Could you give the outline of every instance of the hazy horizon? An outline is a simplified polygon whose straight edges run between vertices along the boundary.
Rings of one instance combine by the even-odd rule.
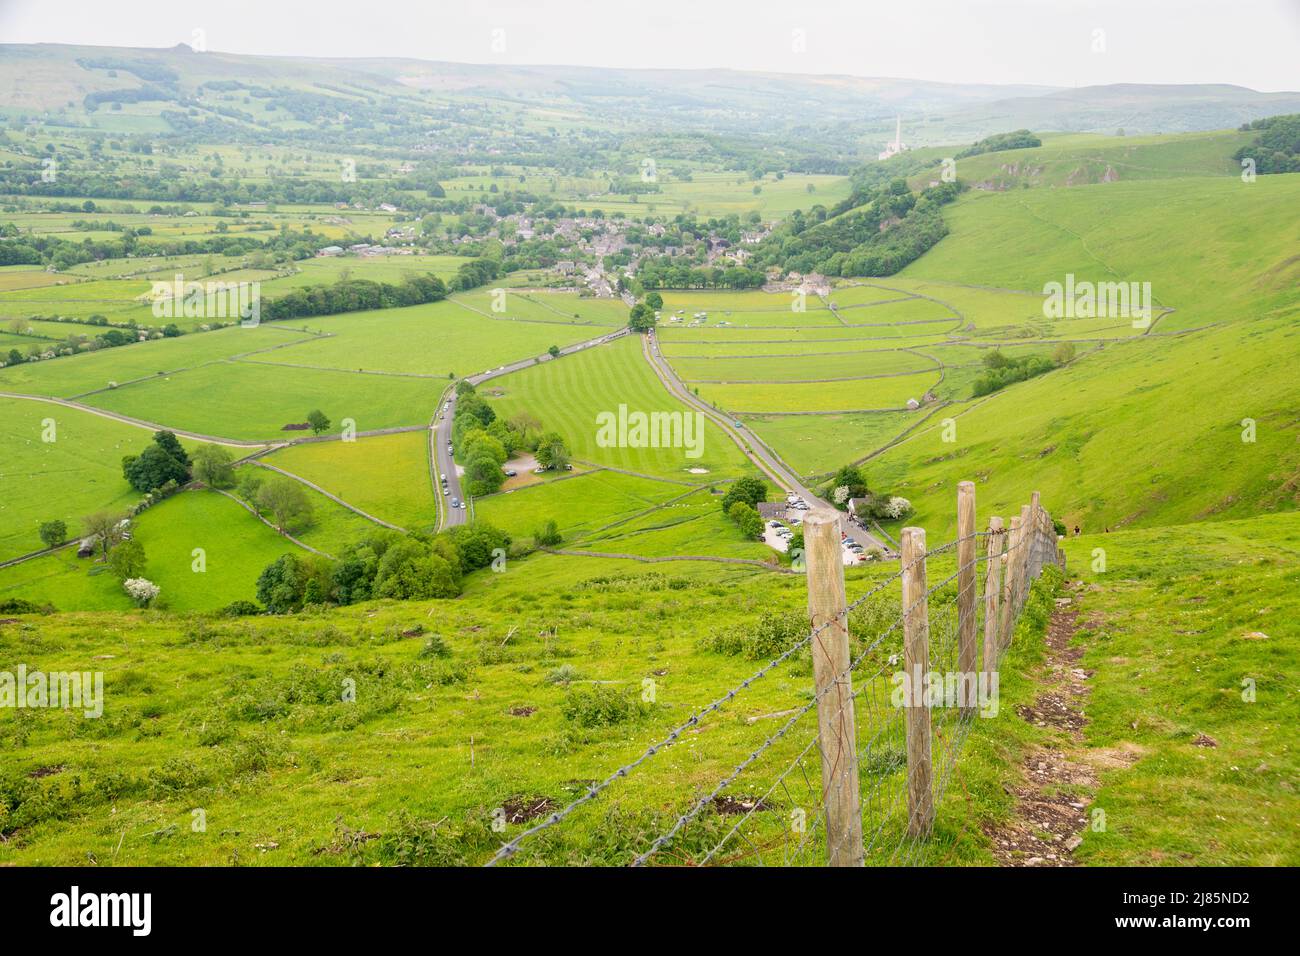
[[[183,43],[220,53],[285,57],[402,58],[476,65],[693,70],[713,69],[963,84],[1022,85],[1065,88],[1114,84],[1228,84],[1265,92],[1300,91],[1300,73],[1294,53],[1300,42],[1300,0],[1249,0],[1231,5],[1209,0],[1156,0],[1139,8],[1114,0],[1087,3],[1074,0],[1048,8],[1031,0],[988,0],[980,3],[928,0],[900,9],[829,0],[805,8],[774,0],[704,6],[673,0],[657,4],[634,23],[594,0],[550,0],[544,3],[490,2],[466,8],[388,2],[374,14],[358,20],[355,5],[341,0],[320,0],[306,21],[300,11],[237,0],[219,4],[189,0],[135,0],[131,17],[88,0],[42,3],[33,0],[0,0],[0,42],[167,48]]]

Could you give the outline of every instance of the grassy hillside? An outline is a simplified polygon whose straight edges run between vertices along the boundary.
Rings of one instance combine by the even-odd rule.
[[[1254,318],[1295,299],[1300,266],[1294,252],[1300,244],[1300,221],[1289,212],[1300,202],[1300,176],[1273,175],[1245,184],[1238,178],[1121,182],[1068,190],[1023,190],[1006,194],[970,193],[945,210],[952,234],[902,273],[906,277],[936,279],[1041,292],[1046,281],[1062,282],[1068,272],[1080,280],[1150,282],[1155,302],[1178,310],[1157,325],[1159,331],[1193,328],[1234,318]]]
[[[1107,814],[1106,830],[1086,833],[1078,856],[1088,865],[1297,865],[1300,861],[1300,833],[1295,824],[1300,802],[1294,783],[1300,773],[1293,732],[1300,717],[1297,592],[1300,575],[1300,516],[1287,515],[1077,539],[1066,542],[1071,565],[1084,581],[1079,600],[1081,628],[1073,643],[1085,651],[1078,665],[1092,672],[1086,745],[1098,753],[1126,751],[1140,759],[1129,769],[1104,771],[1095,804]],[[1105,571],[1097,572],[1093,548],[1105,548]]]
[[[1277,356],[1298,354],[1300,334],[1293,319],[1279,317],[1230,324],[1188,337],[1143,340],[1105,347],[1068,367],[1010,387],[984,400],[940,411],[899,444],[867,463],[872,481],[912,500],[923,522],[951,529],[950,502],[958,480],[977,475],[982,500],[1000,515],[1030,487],[1041,490],[1055,515],[1090,532],[1133,525],[1162,525],[1296,508],[1300,452],[1293,424],[1300,413],[1300,399],[1290,367]],[[1255,442],[1243,442],[1243,419],[1255,420]],[[944,442],[944,417],[955,420],[955,442]]]
[[[755,661],[702,649],[700,638],[736,624],[751,628],[764,610],[802,610],[806,594],[801,578],[732,566],[687,562],[651,567],[624,561],[539,556],[474,576],[452,619],[441,602],[378,603],[295,617],[230,620],[140,612],[36,616],[0,627],[0,664],[60,669],[95,657],[105,672],[106,710],[97,721],[72,721],[46,711],[0,712],[0,739],[16,756],[0,773],[5,802],[0,861],[27,864],[82,862],[254,864],[479,863],[542,810],[563,805],[757,665]],[[1284,516],[1179,531],[1106,535],[1106,573],[1087,572],[1097,535],[1069,542],[1070,560],[1087,578],[1077,597],[1082,628],[1076,638],[1095,687],[1081,753],[1104,768],[1094,805],[1108,810],[1108,831],[1084,834],[1084,862],[1296,863],[1294,769],[1286,736],[1296,717],[1293,591],[1300,558],[1297,519]],[[621,864],[668,825],[689,794],[716,781],[774,730],[773,717],[807,701],[809,663],[801,657],[777,669],[714,718],[528,848],[524,862]],[[976,722],[960,763],[960,784],[947,789],[929,859],[950,864],[991,862],[990,832],[1011,817],[1017,757],[1037,747],[1078,746],[1017,712],[1041,690],[1044,616],[1053,604],[1050,590],[1036,597],[1008,658],[999,715]],[[653,680],[655,702],[593,727],[577,705],[598,686],[635,697]],[[786,762],[811,742],[811,725],[796,728],[747,772],[743,784],[762,794]],[[738,818],[720,812],[701,815],[664,862],[701,856]],[[759,832],[776,832],[804,786],[792,784],[776,808],[752,821]],[[865,785],[901,782],[901,770],[864,765]],[[1243,675],[1257,681],[1257,703],[1238,702]],[[851,572],[851,594],[866,590],[872,571]],[[492,813],[505,807],[506,830],[492,832]],[[190,828],[196,806],[205,812],[206,830]],[[356,685],[355,703],[342,699],[348,680]],[[936,558],[935,576],[952,568]]]
[[[1000,191],[1032,187],[1064,187],[1137,180],[1195,177],[1232,177],[1241,174],[1241,166],[1231,158],[1234,151],[1252,140],[1252,134],[1231,130],[1173,136],[1124,136],[1077,133],[1045,135],[1041,147],[990,152],[956,160],[957,177],[977,189]],[[908,179],[914,189],[940,178],[941,167],[937,165]]]

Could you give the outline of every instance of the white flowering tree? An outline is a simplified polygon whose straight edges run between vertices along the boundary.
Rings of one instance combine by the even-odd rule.
[[[898,496],[891,496],[883,509],[885,517],[892,519],[900,519],[906,516],[912,512],[912,506],[909,500]]]
[[[850,488],[846,485],[840,485],[835,488],[833,492],[833,500],[835,504],[842,505],[850,498]]]
[[[160,592],[160,587],[147,579],[141,578],[128,578],[123,583],[124,588],[130,597],[141,607],[147,606],[157,598]]]

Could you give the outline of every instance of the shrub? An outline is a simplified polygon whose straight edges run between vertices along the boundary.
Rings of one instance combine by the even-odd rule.
[[[221,609],[218,613],[224,617],[236,617],[257,615],[262,613],[262,608],[254,602],[246,600],[237,600]]]
[[[147,606],[158,598],[161,590],[159,586],[143,578],[129,578],[123,582],[123,587],[131,598],[141,607]]]
[[[718,630],[702,639],[699,645],[702,650],[733,656],[742,656],[751,660],[772,659],[787,651],[808,636],[809,630],[807,616],[801,612],[782,612],[770,611],[761,615],[755,625],[738,625]]]
[[[638,719],[647,712],[648,707],[637,700],[629,692],[621,692],[610,687],[598,685],[589,689],[572,690],[567,694],[562,706],[562,713],[566,719],[581,727],[588,728],[611,726]]]
[[[581,674],[573,665],[565,663],[549,671],[543,678],[546,683],[551,684],[560,684],[567,685],[574,681],[581,679]]]
[[[428,637],[418,656],[422,658],[446,658],[451,656],[451,650],[444,638],[440,635],[435,634]]]

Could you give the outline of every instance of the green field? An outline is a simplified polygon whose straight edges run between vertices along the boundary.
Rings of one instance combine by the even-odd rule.
[[[423,431],[360,438],[353,442],[304,443],[280,450],[262,460],[310,481],[366,512],[387,521],[411,529],[429,528],[436,524],[437,515],[428,468],[428,435]]]
[[[284,425],[304,422],[309,411],[319,408],[332,420],[335,432],[343,427],[344,418],[353,418],[357,431],[428,424],[446,382],[435,379],[383,376],[247,362],[219,362],[172,375],[157,376],[144,382],[94,394],[85,400],[94,406],[138,418],[160,417],[166,426],[237,440],[265,440],[300,437],[301,432],[285,432]]]
[[[832,382],[798,382],[747,384],[702,384],[698,386],[698,396],[720,408],[737,413],[844,411],[865,410],[896,410],[904,407],[909,399],[921,401],[926,392],[938,385],[939,375],[934,370],[920,373],[891,375],[886,377]]]
[[[159,339],[0,369],[0,390],[69,398],[143,379],[200,367],[210,363],[308,338],[304,334],[267,326],[254,328],[233,327],[168,339]]]
[[[506,531],[515,539],[528,539],[549,520],[554,520],[564,537],[566,546],[616,521],[646,510],[690,491],[682,485],[609,471],[593,471],[560,481],[552,481],[478,499],[474,503],[476,517]]]
[[[462,378],[511,361],[544,354],[551,345],[565,346],[596,337],[605,330],[575,323],[539,323],[489,318],[451,301],[426,305],[283,322],[283,327],[309,330],[322,337],[257,357],[259,361],[277,364],[422,375],[447,379],[452,373]]]
[[[171,610],[215,610],[237,600],[255,600],[256,579],[264,567],[285,552],[304,552],[257,520],[235,502],[213,491],[186,491],[144,512],[135,522],[137,538],[143,543],[148,560],[145,577],[162,587],[161,596]],[[195,548],[203,549],[205,571],[195,572]]]
[[[563,436],[575,458],[658,477],[692,478],[691,469],[706,469],[707,475],[693,478],[697,481],[734,477],[749,471],[741,452],[733,442],[705,418],[701,457],[687,458],[687,448],[601,447],[598,443],[598,415],[605,411],[616,416],[620,405],[626,405],[630,412],[664,412],[685,411],[684,406],[668,395],[641,353],[639,337],[629,337],[504,377],[485,387],[499,414],[508,417],[518,411],[528,411]]]
[[[102,509],[124,509],[139,498],[122,476],[121,457],[141,452],[151,439],[148,431],[89,413],[41,402],[0,398],[0,445],[5,451],[0,469],[0,561],[44,548],[37,534],[40,523],[57,519],[65,522],[70,538],[79,534],[83,516]],[[47,420],[53,420],[53,431],[47,431]]]

